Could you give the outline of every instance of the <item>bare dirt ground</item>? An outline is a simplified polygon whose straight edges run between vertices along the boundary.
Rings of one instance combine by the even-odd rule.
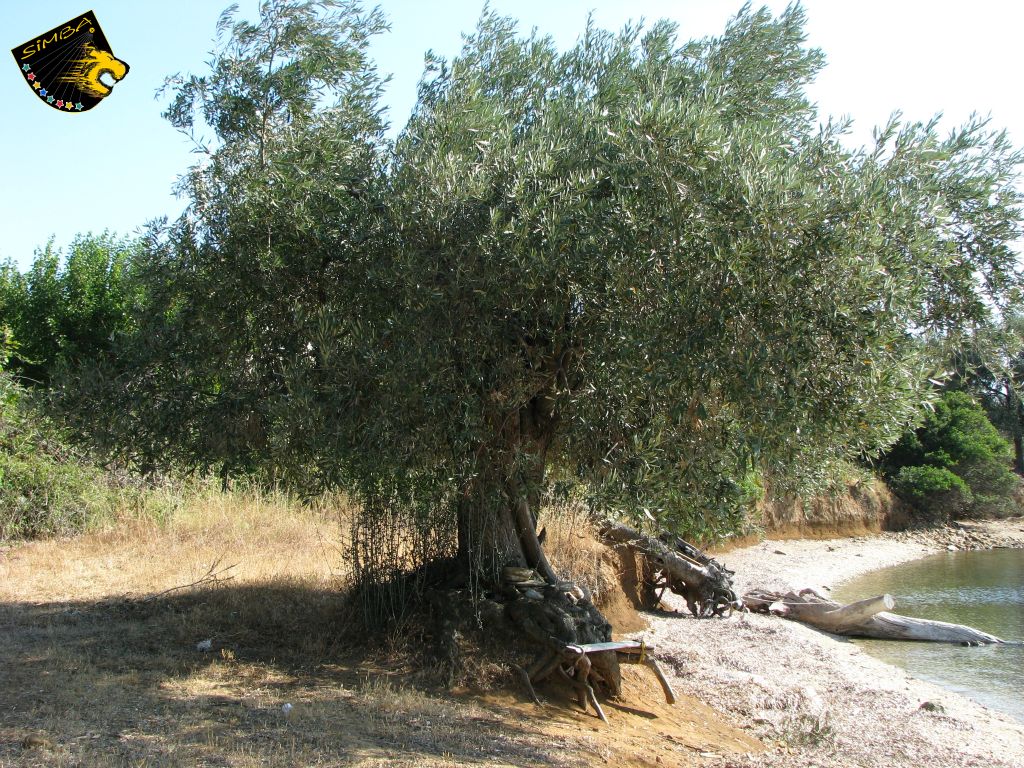
[[[553,684],[538,690],[546,705],[538,709],[506,676],[492,689],[448,692],[423,685],[414,662],[399,653],[340,644],[348,618],[337,600],[342,545],[336,516],[300,512],[271,499],[211,496],[162,524],[136,522],[106,533],[0,548],[0,766],[502,766],[877,766],[1024,766],[1024,727],[961,698],[908,678],[849,645],[782,619],[738,615],[723,621],[700,621],[684,616],[654,615],[644,636],[653,643],[682,700],[673,707],[665,705],[656,682],[645,670],[626,669],[623,701],[607,703],[608,726],[574,708],[565,689]],[[758,544],[723,556],[743,586],[830,586],[843,578],[946,546],[935,537],[887,536],[849,540]],[[203,578],[214,564],[227,569],[218,583],[158,594]]]

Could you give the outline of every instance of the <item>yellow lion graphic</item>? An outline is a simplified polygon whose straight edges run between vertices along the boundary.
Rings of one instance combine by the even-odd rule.
[[[71,83],[84,93],[101,98],[110,95],[112,88],[99,79],[106,73],[116,82],[124,78],[129,69],[127,64],[106,51],[98,50],[90,44],[83,45],[84,58],[75,59],[65,75],[60,78],[61,81]]]

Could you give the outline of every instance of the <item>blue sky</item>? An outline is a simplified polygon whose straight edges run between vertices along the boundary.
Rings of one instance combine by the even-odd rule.
[[[44,107],[25,85],[11,56],[0,70],[0,145],[3,155],[0,197],[0,260],[13,258],[23,269],[52,234],[61,248],[79,232],[110,230],[131,235],[150,218],[177,215],[184,204],[172,195],[173,180],[194,161],[189,142],[160,117],[165,101],[153,97],[166,76],[179,72],[204,72],[216,21],[227,0],[180,0],[172,4],[117,0],[44,0],[37,2],[4,2],[3,46],[7,50],[87,10],[94,10],[115,54],[132,68],[110,97],[90,112],[69,115]],[[941,111],[949,128],[966,120],[972,111],[991,115],[995,126],[1007,128],[1016,144],[1024,146],[1024,113],[1020,34],[1024,27],[1024,3],[1007,0],[805,0],[810,44],[824,49],[830,63],[810,92],[824,116],[848,114],[855,119],[854,144],[869,141],[871,128],[900,108],[908,118],[924,120]],[[459,52],[461,33],[472,29],[483,5],[482,0],[381,0],[380,5],[393,26],[371,49],[381,71],[393,75],[386,99],[395,131],[400,128],[411,110],[426,50],[449,56]],[[679,23],[681,39],[718,34],[742,4],[737,0],[491,0],[492,8],[519,19],[524,32],[535,26],[565,48],[577,39],[591,10],[600,27],[618,29],[629,20],[669,18]],[[255,16],[257,0],[238,0],[241,14]],[[776,13],[786,8],[785,0],[764,2]]]

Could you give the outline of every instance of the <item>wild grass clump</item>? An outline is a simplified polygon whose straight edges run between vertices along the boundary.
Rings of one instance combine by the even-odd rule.
[[[597,540],[595,526],[591,513],[582,503],[572,500],[552,501],[544,507],[540,523],[545,536],[544,546],[552,564],[563,578],[587,588],[598,602],[605,593],[615,588],[614,573],[610,572],[605,560],[608,549]]]

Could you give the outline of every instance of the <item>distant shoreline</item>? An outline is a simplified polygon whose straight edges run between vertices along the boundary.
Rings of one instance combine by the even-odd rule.
[[[780,589],[809,587],[829,589],[871,571],[904,563],[944,551],[962,551],[1001,548],[1024,548],[1024,516],[1000,520],[962,521],[936,528],[829,539],[802,539],[774,540],[769,537],[760,543],[722,554],[717,558],[734,571],[737,595],[755,588]]]

